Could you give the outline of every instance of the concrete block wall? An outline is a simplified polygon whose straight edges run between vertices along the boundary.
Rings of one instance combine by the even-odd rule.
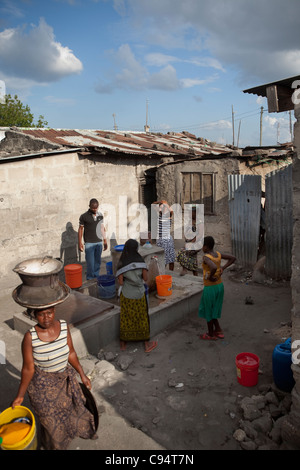
[[[138,183],[136,167],[131,161],[117,165],[111,161],[106,162],[82,158],[75,153],[61,153],[49,156],[27,159],[20,159],[8,162],[1,161],[0,168],[0,212],[1,216],[0,273],[0,296],[9,294],[20,282],[20,277],[11,270],[19,263],[26,259],[48,255],[59,258],[63,254],[62,243],[65,234],[70,241],[70,232],[76,244],[77,238],[79,216],[88,209],[89,200],[94,197],[100,202],[116,206],[116,223],[118,232],[119,208],[119,196],[128,196],[128,205],[138,202]],[[77,262],[85,262],[84,253],[78,256]]]

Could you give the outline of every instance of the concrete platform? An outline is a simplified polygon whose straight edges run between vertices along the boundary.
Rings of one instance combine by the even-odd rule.
[[[89,354],[97,354],[100,349],[119,338],[119,319],[120,309],[117,299],[102,300],[90,295],[93,290],[91,283],[87,289],[83,288],[79,291],[72,290],[68,300],[56,307],[56,318],[66,320],[69,325],[75,349],[79,357],[83,357]],[[198,309],[203,287],[202,277],[197,277],[190,275],[181,276],[173,272],[166,272],[173,277],[172,294],[164,299],[157,298],[154,293],[150,294],[149,303],[150,330],[152,338],[166,328],[175,323],[180,321],[188,314]],[[36,322],[23,313],[14,314],[14,329],[23,334],[36,323]]]

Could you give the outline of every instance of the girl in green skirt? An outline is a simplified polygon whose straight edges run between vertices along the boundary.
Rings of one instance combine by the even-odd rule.
[[[214,250],[214,239],[210,236],[205,236],[202,249],[204,253],[202,266],[203,270],[203,277],[204,287],[199,308],[199,317],[205,318],[207,322],[208,332],[199,336],[201,339],[210,340],[215,340],[218,338],[224,339],[224,335],[221,328],[218,320],[221,316],[224,293],[224,287],[221,276],[224,270],[235,262],[236,258],[234,256],[226,254],[222,254]],[[227,260],[227,263],[221,268],[221,260],[223,259]]]

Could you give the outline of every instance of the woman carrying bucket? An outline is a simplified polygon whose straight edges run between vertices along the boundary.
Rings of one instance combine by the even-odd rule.
[[[204,253],[202,266],[203,270],[203,279],[204,287],[199,308],[198,316],[207,320],[208,332],[200,336],[201,339],[208,340],[215,340],[218,338],[223,339],[224,335],[218,321],[221,315],[224,293],[224,288],[221,276],[222,272],[228,267],[234,263],[236,259],[233,255],[223,254],[214,251],[214,239],[210,236],[205,236],[202,249]],[[227,260],[227,263],[221,268],[221,260],[223,259]]]
[[[69,329],[65,321],[55,319],[55,306],[46,307],[33,311],[38,324],[26,332],[22,344],[23,365],[21,376],[21,381],[17,395],[12,404],[13,409],[22,404],[27,390],[34,411],[41,422],[43,445],[47,450],[65,450],[76,435],[87,439],[96,437],[94,417],[85,406],[85,399],[75,374],[78,372],[84,385],[90,390],[91,382],[85,374],[78,360],[77,355],[74,349]]]
[[[138,242],[130,238],[125,244],[117,268],[116,276],[122,289],[120,297],[120,344],[121,350],[125,350],[127,341],[145,341],[145,352],[151,352],[157,345],[157,341],[149,341],[150,337],[150,324],[148,312],[148,306],[144,284],[147,280],[147,266],[142,257],[138,252]]]

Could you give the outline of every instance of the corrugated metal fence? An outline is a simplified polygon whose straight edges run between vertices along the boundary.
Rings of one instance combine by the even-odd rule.
[[[291,254],[293,239],[293,219],[292,196],[292,164],[282,170],[269,173],[266,177],[266,204],[265,208],[266,218],[266,264],[265,266],[267,275],[275,279],[286,279],[290,277],[291,273]]]
[[[291,254],[293,234],[292,189],[292,164],[283,169],[266,174],[265,189],[265,217],[266,231],[265,235],[266,257],[266,274],[275,279],[289,279],[291,272]],[[248,269],[252,269],[257,260],[261,215],[261,177],[257,175],[228,175],[229,210],[232,246],[233,253],[237,258],[237,264]]]
[[[232,246],[233,252],[237,259],[237,264],[247,268],[253,267],[257,260],[257,252],[259,235],[261,204],[261,177],[256,175],[228,175],[229,203],[229,208]]]

